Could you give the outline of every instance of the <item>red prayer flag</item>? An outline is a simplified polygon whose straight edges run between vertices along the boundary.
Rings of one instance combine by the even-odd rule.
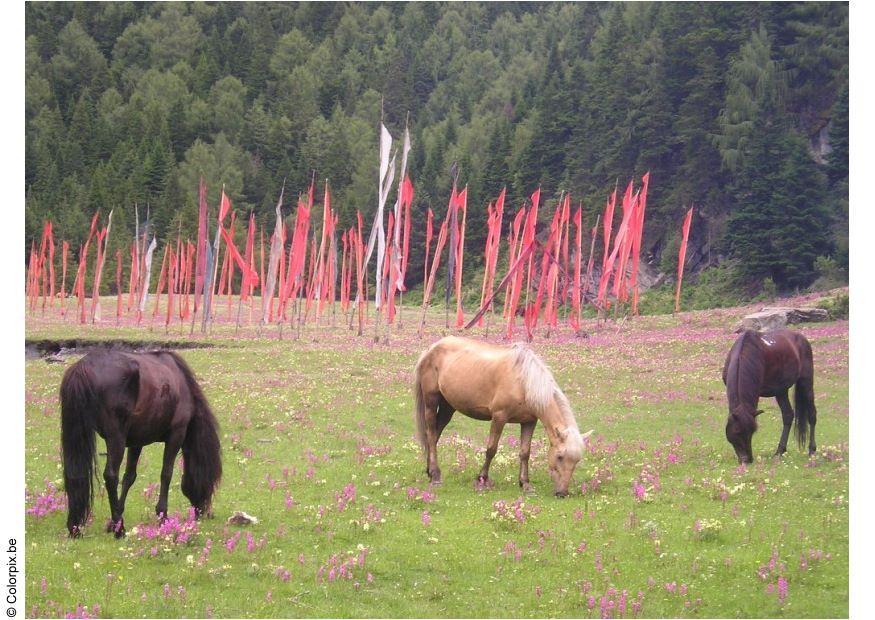
[[[430,249],[433,233],[433,212],[431,208],[427,208],[426,236],[425,249],[424,272],[424,277],[423,282],[426,283],[428,279],[428,268]]]
[[[677,283],[675,301],[675,312],[680,311],[680,295],[683,276],[688,239],[693,211],[693,207],[691,207],[686,214],[682,227],[682,238],[679,250],[678,259]]]
[[[633,296],[632,301],[632,315],[638,315],[638,309],[639,289],[637,280],[640,260],[640,252],[643,236],[643,231],[647,194],[649,184],[650,172],[648,171],[642,178],[642,188],[640,194],[639,201],[638,220],[636,228],[636,233],[633,245],[633,258],[631,287]]]

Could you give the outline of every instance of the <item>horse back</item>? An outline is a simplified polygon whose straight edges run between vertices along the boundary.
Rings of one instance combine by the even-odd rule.
[[[80,371],[86,377],[101,404],[100,409],[109,411],[128,412],[133,409],[138,398],[139,394],[138,367],[122,353],[115,351],[97,350],[88,353],[68,369],[67,374]]]
[[[762,392],[762,396],[774,396],[795,384],[800,377],[811,374],[812,368],[812,358],[810,345],[805,337],[801,334],[792,330],[781,329],[765,332],[759,335],[765,363],[765,373]]]
[[[508,348],[456,337],[446,337],[434,345],[424,360],[423,386],[429,385],[441,394],[454,409],[477,419],[490,419],[493,413],[499,409],[510,412],[524,400],[523,388],[514,371],[512,351]]]
[[[108,388],[114,387],[117,392],[126,391],[127,397],[123,404],[111,403],[111,389],[107,389],[104,399],[110,409],[116,412],[113,422],[125,437],[127,445],[145,445],[165,440],[172,429],[178,425],[187,425],[192,413],[191,398],[185,378],[169,355],[159,351],[146,353],[108,352],[101,360],[101,367]]]

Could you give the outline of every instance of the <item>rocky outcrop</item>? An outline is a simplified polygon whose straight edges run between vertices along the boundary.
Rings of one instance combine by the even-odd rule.
[[[785,327],[790,324],[809,322],[824,321],[829,319],[829,314],[826,309],[818,308],[767,307],[764,307],[761,311],[747,315],[736,326],[735,332],[740,332],[746,330],[766,331]]]

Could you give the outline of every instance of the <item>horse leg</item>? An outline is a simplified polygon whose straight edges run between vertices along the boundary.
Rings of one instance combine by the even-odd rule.
[[[128,449],[125,472],[122,481],[121,493],[119,499],[119,511],[123,513],[127,495],[130,488],[136,479],[137,475],[137,469],[138,461],[142,448],[141,446],[128,447]]]
[[[492,460],[497,452],[499,440],[505,423],[504,419],[493,416],[487,443],[486,452],[484,464],[477,478],[478,483],[489,484],[490,482],[488,475],[490,465]]]
[[[794,412],[789,401],[788,392],[784,391],[776,396],[776,400],[781,410],[783,423],[783,427],[781,436],[774,456],[780,456],[786,452],[788,439],[794,418]]]
[[[104,480],[110,505],[111,519],[107,527],[107,532],[114,532],[117,539],[125,535],[121,508],[118,499],[118,474],[124,454],[125,447],[124,442],[120,435],[116,433],[108,434],[106,443],[107,449],[107,459],[104,471]]]
[[[172,430],[170,435],[165,443],[162,468],[160,480],[160,490],[158,502],[155,510],[160,520],[166,519],[167,513],[168,497],[170,482],[171,482],[175,459],[181,447],[185,433],[185,428]]]
[[[443,401],[439,394],[425,396],[425,411],[424,415],[425,427],[426,471],[431,484],[441,484],[441,472],[438,464],[437,455],[437,443],[441,432],[443,428],[449,420],[448,416],[442,427],[438,424],[442,407]]]
[[[537,421],[521,423],[520,440],[520,453],[519,451],[520,465],[519,484],[525,493],[531,492],[533,488],[529,481],[529,461],[532,437]]]
[[[443,398],[442,401],[437,411],[436,424],[437,439],[439,440],[445,427],[446,427],[452,418],[455,411]]]

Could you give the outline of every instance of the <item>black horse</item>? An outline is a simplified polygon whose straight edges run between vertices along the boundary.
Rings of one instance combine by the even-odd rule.
[[[816,451],[815,435],[816,415],[813,386],[813,358],[811,346],[804,336],[791,330],[780,329],[763,333],[747,330],[740,335],[729,352],[723,370],[723,381],[727,388],[729,411],[726,426],[726,437],[733,447],[740,463],[750,463],[754,459],[750,441],[757,428],[756,416],[763,412],[757,409],[758,397],[775,397],[782,413],[783,429],[775,454],[780,457],[786,450],[788,438],[794,419],[794,410],[789,401],[788,389],[795,384],[794,398],[795,402],[796,438],[801,449],[809,441],[809,456]]]
[[[107,531],[114,531],[117,539],[124,535],[123,513],[126,496],[136,477],[136,467],[143,446],[157,442],[165,442],[160,491],[156,512],[162,518],[166,517],[168,492],[176,457],[181,447],[184,461],[181,489],[199,515],[208,511],[222,472],[217,422],[192,372],[182,358],[170,351],[135,354],[109,350],[90,352],[67,370],[60,386],[62,444],[65,486],[68,499],[67,527],[71,537],[78,537],[91,511],[96,460],[95,432],[105,439],[107,455],[104,477],[112,518]],[[126,446],[129,451],[120,496],[117,491],[119,471]]]

